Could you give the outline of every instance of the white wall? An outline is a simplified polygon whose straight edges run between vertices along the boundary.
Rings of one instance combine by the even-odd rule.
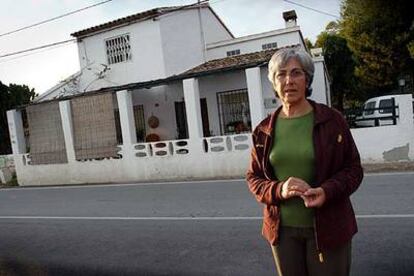
[[[408,161],[401,153],[399,160],[387,160],[384,156],[384,152],[392,150],[400,151],[397,149],[399,148],[408,146],[409,151],[408,156],[410,160],[414,159],[413,149],[414,145],[413,125],[411,128],[407,128],[396,125],[397,126],[385,126],[354,129],[351,130],[353,136],[358,149],[363,163],[374,163],[390,161]]]
[[[84,38],[78,44],[80,62],[83,72],[80,83],[80,90],[83,91],[87,86],[89,90],[99,89],[100,87],[111,86],[162,78],[166,76],[160,31],[159,21],[148,20],[141,22],[107,31],[91,36]],[[101,64],[108,64],[107,60],[106,51],[105,40],[124,34],[129,34],[131,47],[132,59],[128,61],[109,65],[110,69],[106,74],[106,78],[90,83],[97,78],[96,74],[104,68]]]
[[[178,154],[163,156],[139,157],[134,154],[124,154],[123,149],[119,152],[123,155],[123,159],[106,159],[98,161],[96,160],[83,162],[71,160],[68,164],[42,165],[28,165],[25,161],[26,155],[19,154],[14,156],[17,175],[19,184],[23,186],[48,185],[61,184],[59,185],[72,184],[103,183],[120,183],[142,181],[174,181],[200,179],[221,179],[239,177],[244,175],[248,165],[249,157],[249,151],[248,146],[252,141],[245,135],[245,142],[236,142],[232,138],[232,151],[214,152],[205,153],[203,149],[203,141],[199,140],[196,148],[187,154],[180,155]],[[244,144],[245,148],[241,150],[236,150],[234,146],[238,144]]]
[[[190,9],[161,16],[156,20],[149,20],[110,30],[83,38],[78,44],[78,48],[81,67],[83,72],[80,83],[80,90],[94,90],[104,87],[157,79],[180,73],[200,64],[205,61],[203,53],[205,47],[202,42],[198,9]],[[119,35],[130,34],[132,56],[132,60],[110,65],[110,70],[106,72],[105,77],[97,80],[97,74],[105,68],[100,64],[107,64],[105,40]],[[203,8],[201,14],[205,43],[231,38],[229,34],[210,10]]]
[[[202,12],[202,19],[203,25],[204,39],[206,44],[230,39],[234,38],[231,35],[222,24],[220,21],[220,19],[216,17],[210,9],[203,9]]]
[[[326,104],[330,106],[331,102],[330,95],[330,87],[326,74],[325,70],[323,57],[313,58],[314,62],[315,70],[314,77],[312,85],[312,89],[313,89],[310,99],[314,100],[314,101]]]
[[[197,10],[193,9],[190,10],[182,11],[171,14],[168,14],[160,19],[161,42],[162,44],[163,55],[165,59],[165,67],[166,75],[171,75],[181,73],[191,68],[204,62],[203,52],[204,48],[202,44],[198,14]]]
[[[396,95],[396,103],[399,107],[399,119],[397,119],[397,125],[362,128],[352,129],[351,131],[361,156],[362,162],[366,163],[370,163],[403,160],[401,161],[406,161],[407,157],[404,153],[408,145],[408,158],[413,161],[414,157],[414,125],[413,118],[412,95]],[[383,153],[392,151],[392,155],[395,160],[391,160],[387,159],[387,153],[385,157]]]
[[[163,53],[165,65],[166,75],[171,75],[181,73],[206,61],[205,56],[205,43],[209,43],[232,38],[226,30],[212,13],[209,9],[201,9],[200,15],[197,9],[190,9],[169,14],[160,17],[160,25]],[[200,27],[200,16],[201,16],[202,27]]]
[[[277,42],[278,48],[287,46],[296,45],[298,44],[303,45],[303,44],[298,27],[294,27],[290,31],[284,29],[260,34],[243,37],[238,38],[226,41],[216,43],[212,43],[207,46],[207,56],[208,60],[223,58],[227,56],[227,51],[235,50],[240,49],[241,54],[251,53],[253,52],[262,51],[262,44],[268,43]]]

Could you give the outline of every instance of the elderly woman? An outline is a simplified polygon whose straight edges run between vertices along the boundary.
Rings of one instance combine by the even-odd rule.
[[[314,67],[312,59],[307,52],[293,48],[285,48],[276,52],[270,60],[268,77],[281,102],[282,106],[258,125],[253,133],[253,145],[250,165],[246,176],[249,188],[259,202],[264,204],[264,213],[262,233],[271,245],[279,275],[323,275],[349,275],[351,260],[351,239],[357,231],[356,219],[349,197],[359,186],[363,177],[359,154],[347,124],[342,115],[335,110],[307,99],[311,93],[311,85],[314,73]]]

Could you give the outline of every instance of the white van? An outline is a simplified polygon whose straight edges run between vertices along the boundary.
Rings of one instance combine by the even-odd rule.
[[[356,126],[363,127],[390,125],[396,124],[397,117],[399,116],[399,110],[395,100],[395,95],[387,95],[385,96],[375,97],[368,100],[364,103],[362,114],[356,117],[355,124]]]

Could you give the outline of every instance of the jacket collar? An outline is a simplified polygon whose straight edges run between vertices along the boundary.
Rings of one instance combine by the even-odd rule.
[[[331,119],[330,112],[329,114],[329,109],[330,108],[325,105],[317,103],[312,100],[308,99],[309,103],[312,105],[314,113],[314,126],[325,122]],[[267,118],[260,123],[258,127],[259,130],[267,135],[272,135],[273,128],[275,124],[275,122],[282,108],[282,106],[281,106],[275,111]]]

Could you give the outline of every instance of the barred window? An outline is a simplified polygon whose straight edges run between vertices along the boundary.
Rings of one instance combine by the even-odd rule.
[[[123,62],[130,60],[131,60],[131,53],[130,38],[129,34],[125,34],[123,35],[109,39],[105,41],[106,47],[107,58],[108,64],[111,64]]]
[[[277,43],[275,42],[271,42],[273,43],[267,43],[262,45],[262,50],[265,50],[277,48]]]
[[[219,113],[221,134],[224,135],[247,132],[251,131],[251,123],[249,105],[248,94],[247,89],[243,89],[239,90],[229,91],[217,93],[217,100]]]
[[[240,49],[235,50],[227,51],[227,57],[238,55],[240,55],[241,51],[240,53]]]

